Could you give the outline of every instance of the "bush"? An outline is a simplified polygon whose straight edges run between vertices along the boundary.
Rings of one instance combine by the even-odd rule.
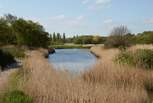
[[[7,93],[4,98],[4,103],[33,103],[33,102],[32,98],[27,95],[25,95],[22,91],[14,90],[14,91]]]
[[[5,52],[11,53],[10,54],[16,58],[24,58],[25,56],[25,50],[17,47],[5,47],[1,49]]]
[[[105,47],[108,48],[116,47],[115,48],[121,47],[125,48],[129,46],[130,45],[130,41],[129,36],[130,38],[129,34],[130,35],[128,28],[124,26],[119,26],[121,27],[117,27],[112,30],[111,34],[107,39],[105,43]]]
[[[117,56],[115,59],[115,63],[116,62],[120,64],[126,64],[130,65],[134,64],[134,60],[133,62],[134,58],[130,53],[131,52],[123,52],[123,51],[118,55]]]
[[[153,67],[153,50],[147,49],[138,49],[134,52],[130,52],[124,51],[123,53],[123,51],[116,56],[115,61],[116,62],[120,64],[125,64],[132,65],[140,67],[147,69],[152,69]]]
[[[135,56],[135,62],[136,62],[138,66],[145,68],[153,68],[153,50],[145,49],[138,49],[135,53],[134,58]]]
[[[4,51],[0,49],[0,65],[2,68],[3,71],[3,68],[9,64],[14,63],[16,62],[13,56],[8,52],[4,52]]]

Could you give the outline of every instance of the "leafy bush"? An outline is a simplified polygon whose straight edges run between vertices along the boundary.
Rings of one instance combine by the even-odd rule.
[[[4,51],[0,49],[0,65],[2,68],[3,71],[3,68],[9,64],[14,63],[16,62],[13,56],[8,52],[4,52]]]
[[[139,49],[135,52],[134,59],[135,57],[135,62],[136,62],[138,66],[145,68],[153,68],[153,50],[145,49]]]
[[[25,95],[22,91],[14,90],[14,91],[7,93],[4,98],[4,103],[33,103],[33,101],[31,97],[27,95]]]
[[[134,64],[134,60],[133,62],[134,58],[130,53],[131,52],[123,52],[123,51],[118,55],[117,56],[115,59],[115,63],[116,62],[120,64],[126,64],[130,65]]]
[[[25,56],[25,50],[17,47],[5,47],[1,49],[5,52],[11,53],[10,54],[16,58],[24,58]]]
[[[115,61],[116,62],[120,64],[125,64],[132,65],[140,67],[147,69],[152,69],[153,67],[153,50],[147,49],[138,49],[134,52],[126,52],[128,51],[123,52],[123,51],[116,56]]]

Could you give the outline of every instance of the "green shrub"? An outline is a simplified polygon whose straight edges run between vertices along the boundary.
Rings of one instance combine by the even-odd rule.
[[[1,49],[5,52],[8,52],[9,53],[16,58],[24,58],[25,56],[25,50],[17,47],[4,47]]]
[[[33,101],[31,97],[23,93],[22,91],[15,90],[13,91],[12,91],[6,94],[3,101],[5,102],[3,103],[33,103]]]
[[[140,67],[147,68],[147,69],[152,68],[153,68],[153,50],[145,49],[138,49],[135,53],[134,57],[135,59],[136,64]]]
[[[134,63],[133,59],[134,61],[134,57],[129,53],[131,52],[125,52],[127,51],[123,52],[123,51],[117,55],[115,59],[115,63],[116,62],[120,64],[125,64],[132,65]]]
[[[126,64],[136,66],[142,68],[148,69],[152,69],[153,67],[153,50],[147,49],[138,49],[134,52],[131,52],[123,51],[116,56],[115,58],[115,62],[121,64]]]

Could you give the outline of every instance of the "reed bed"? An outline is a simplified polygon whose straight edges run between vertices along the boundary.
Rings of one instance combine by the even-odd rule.
[[[43,56],[42,51],[35,51],[29,52],[29,57],[26,58],[23,68],[19,71],[22,75],[22,77],[18,85],[19,85],[19,89],[23,91],[34,98],[35,103],[150,103],[149,97],[146,88],[148,85],[151,89],[152,88],[153,82],[153,73],[150,71],[146,71],[139,68],[134,68],[122,66],[118,66],[114,64],[110,61],[118,51],[119,50],[104,50],[103,48],[101,52],[101,47],[97,47],[99,48],[93,48],[94,52],[98,54],[99,52],[100,56],[106,55],[102,58],[103,60],[100,59],[96,65],[91,68],[91,69],[80,74],[79,76],[73,77],[66,71],[57,71],[50,65],[49,65],[47,60]],[[98,52],[95,51],[98,50]],[[112,57],[107,57],[110,56]]]

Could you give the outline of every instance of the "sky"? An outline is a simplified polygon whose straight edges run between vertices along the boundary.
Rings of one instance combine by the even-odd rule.
[[[63,33],[64,31],[67,35],[72,36],[78,34],[84,34],[105,35],[109,35],[112,29],[117,26],[123,25],[127,26],[129,30],[133,33],[137,33],[145,31],[153,30],[153,12],[152,14],[153,6],[153,0],[0,0],[0,16],[4,15],[5,14],[10,13],[19,17],[22,17],[29,20],[33,20],[36,22],[38,22],[43,25],[48,32],[58,32]]]

